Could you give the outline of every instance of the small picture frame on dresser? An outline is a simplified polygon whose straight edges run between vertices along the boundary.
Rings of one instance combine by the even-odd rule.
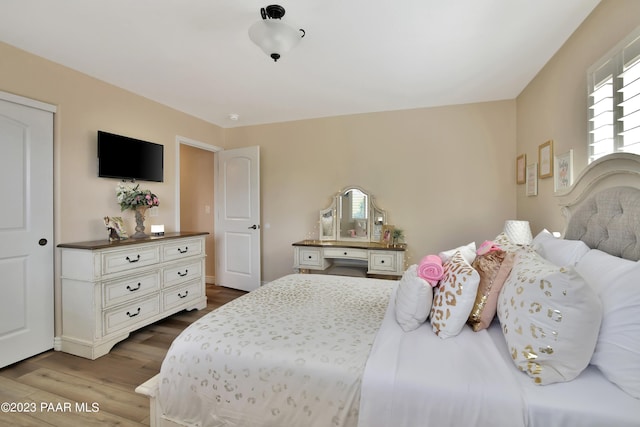
[[[128,235],[124,227],[124,223],[122,217],[112,217],[104,216],[104,222],[106,229],[107,227],[109,241],[117,241],[127,239]]]
[[[380,243],[384,244],[389,245],[392,243],[393,237],[393,232],[395,227],[392,225],[385,225],[387,224],[383,225],[382,226],[380,237]]]

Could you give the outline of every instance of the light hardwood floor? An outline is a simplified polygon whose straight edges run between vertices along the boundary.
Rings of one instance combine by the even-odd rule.
[[[149,400],[134,391],[137,386],[158,373],[163,359],[173,339],[192,322],[214,309],[244,294],[245,292],[207,284],[208,307],[199,311],[181,312],[134,332],[124,341],[117,344],[110,353],[93,361],[61,352],[49,351],[7,367],[0,370],[0,404],[15,402],[14,408],[22,412],[6,412],[4,405],[0,413],[0,426],[62,426],[66,427],[107,426],[149,426]]]

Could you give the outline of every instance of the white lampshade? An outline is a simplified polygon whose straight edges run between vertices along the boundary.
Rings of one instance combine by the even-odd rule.
[[[522,245],[527,245],[531,243],[533,239],[531,231],[529,222],[520,220],[505,220],[504,231],[505,235],[515,244]]]
[[[293,48],[305,34],[303,30],[296,29],[290,26],[278,19],[264,19],[257,22],[250,27],[248,32],[251,40],[257,45],[268,55],[276,61],[280,56]]]

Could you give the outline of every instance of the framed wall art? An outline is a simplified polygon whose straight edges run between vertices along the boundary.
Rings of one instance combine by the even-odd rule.
[[[554,141],[550,140],[538,146],[538,161],[539,165],[538,176],[541,179],[551,177],[553,176],[553,142]]]
[[[525,184],[526,182],[526,154],[521,154],[523,155],[518,156],[516,160],[516,180],[517,184]]]
[[[569,150],[568,152],[558,155],[554,157],[554,167],[555,171],[554,178],[554,190],[555,192],[567,190],[573,183],[573,150]]]
[[[537,196],[537,191],[538,169],[538,163],[531,163],[527,165],[526,172],[526,196]]]

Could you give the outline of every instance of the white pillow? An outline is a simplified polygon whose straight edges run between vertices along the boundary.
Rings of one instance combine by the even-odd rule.
[[[467,263],[471,264],[475,260],[476,254],[476,246],[475,242],[470,242],[469,244],[453,249],[446,251],[440,252],[439,255],[444,265],[444,263],[451,259],[456,252],[459,251],[467,262]]]
[[[464,326],[473,308],[480,280],[479,274],[466,260],[461,251],[457,251],[443,266],[444,272],[438,286],[434,290],[433,302],[430,315],[433,330],[440,338],[446,338],[458,335]]]
[[[565,266],[569,265],[574,266],[590,249],[583,241],[577,240],[568,240],[556,238],[548,230],[544,229],[532,240],[532,247],[544,258],[556,265]]]
[[[418,276],[417,271],[417,265],[413,264],[407,269],[399,282],[396,296],[395,307],[396,320],[405,332],[413,330],[417,328],[426,321],[432,306],[433,294],[433,289],[427,281]]]
[[[640,263],[622,259],[597,250],[592,250],[581,259],[576,268],[590,285],[597,291],[603,303],[603,319],[594,354],[591,360],[610,381],[635,398],[640,399]]]
[[[513,360],[518,368],[532,377],[535,383],[542,385],[572,380],[580,374],[589,363],[595,347],[602,316],[602,306],[596,293],[572,267],[557,267],[529,248],[522,248],[516,252],[516,260],[510,274],[499,295],[497,311],[505,338]]]

